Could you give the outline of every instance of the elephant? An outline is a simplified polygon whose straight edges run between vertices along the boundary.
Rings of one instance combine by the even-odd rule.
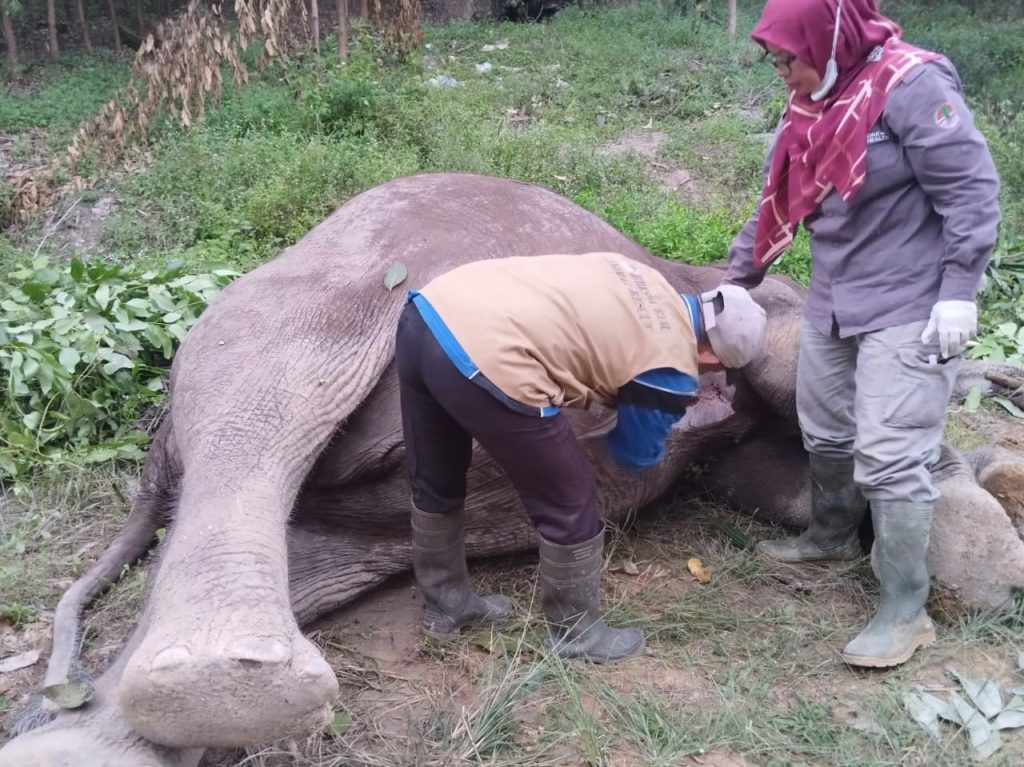
[[[395,330],[407,288],[417,288],[462,262],[503,256],[614,251],[658,269],[679,292],[701,292],[719,285],[724,271],[657,258],[590,212],[543,187],[506,179],[466,174],[425,174],[395,179],[353,197],[282,254],[231,283],[207,308],[176,351],[170,374],[168,411],[153,438],[126,525],[97,561],[61,598],[54,619],[53,646],[44,684],[60,684],[73,671],[79,617],[86,604],[153,545],[157,529],[167,528],[137,627],[113,665],[96,680],[94,697],[80,709],[55,711],[51,721],[19,734],[0,751],[0,767],[104,765],[108,767],[196,767],[204,748],[253,745],[323,726],[339,688],[332,669],[300,629],[411,566],[409,497],[393,354]],[[803,288],[774,275],[752,293],[768,314],[766,342],[759,356],[742,371],[702,375],[699,398],[672,431],[664,460],[655,468],[633,473],[611,465],[600,446],[616,417],[599,406],[570,413],[574,429],[597,469],[601,516],[617,519],[665,494],[692,464],[713,461],[705,480],[735,507],[795,526],[807,523],[810,483],[795,414],[795,377]],[[1024,545],[1002,506],[977,477],[1020,506],[1024,477],[1016,455],[995,453],[968,458],[947,446],[934,471],[944,497],[935,514],[935,578],[970,604],[998,604],[1024,582]],[[524,551],[536,546],[535,535],[508,481],[486,454],[475,447],[467,503],[467,553],[473,558]]]

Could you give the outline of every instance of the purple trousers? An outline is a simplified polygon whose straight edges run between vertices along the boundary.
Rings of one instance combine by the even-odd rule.
[[[563,414],[543,417],[515,412],[460,373],[434,338],[415,306],[409,303],[401,315],[397,334],[396,365],[399,379],[403,428],[414,505],[425,513],[448,513],[463,507],[474,438],[507,474],[538,533],[553,544],[570,545],[592,539],[602,528],[596,505],[596,483],[592,466]]]

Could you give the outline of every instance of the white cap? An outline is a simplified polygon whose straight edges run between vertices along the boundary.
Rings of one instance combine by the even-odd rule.
[[[701,294],[701,305],[706,333],[713,351],[726,368],[740,368],[752,361],[761,348],[766,328],[766,314],[763,308],[752,299],[747,290],[735,285],[724,284],[713,290]]]

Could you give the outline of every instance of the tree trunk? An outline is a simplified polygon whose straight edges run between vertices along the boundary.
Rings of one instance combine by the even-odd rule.
[[[84,5],[84,0],[77,0],[77,13],[81,28],[83,39],[83,43],[87,53],[91,54],[94,52],[89,33],[87,20]]]
[[[310,13],[312,25],[312,31],[316,55],[318,62],[320,57],[320,21],[318,0],[310,0]]]
[[[107,0],[111,23],[113,29],[114,45],[115,53],[120,51],[122,45],[116,8],[113,0]]]
[[[18,50],[17,43],[11,19],[6,4],[5,0],[0,0],[0,24],[8,54],[8,60],[13,72],[17,72],[19,65]]]
[[[348,51],[348,35],[349,21],[348,0],[336,0],[336,6],[338,19],[337,24],[337,36],[339,52],[339,56],[342,63],[346,63]]]
[[[367,0],[358,0],[358,4],[357,11],[358,17],[365,20],[368,16],[368,5]]]
[[[144,35],[145,30],[144,25],[142,6],[141,0],[136,0],[135,6],[136,10],[138,30],[141,35]]]
[[[737,0],[728,0],[728,11],[727,32],[730,40],[734,40],[735,38],[737,22]]]
[[[55,60],[59,59],[59,47],[56,23],[56,9],[55,0],[47,0],[47,14],[49,41],[49,55],[51,59]]]

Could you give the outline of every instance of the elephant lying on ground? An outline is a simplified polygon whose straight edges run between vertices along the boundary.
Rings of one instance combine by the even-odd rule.
[[[501,256],[614,250],[658,268],[680,292],[700,292],[719,284],[721,271],[656,259],[593,215],[543,188],[501,179],[467,175],[421,175],[386,183],[349,201],[283,255],[236,281],[214,301],[181,345],[172,367],[170,409],[152,444],[127,526],[95,565],[62,599],[55,615],[54,646],[45,684],[64,681],[73,661],[78,616],[83,606],[151,545],[156,529],[169,526],[138,628],[111,669],[100,677],[92,702],[12,741],[0,753],[0,767],[195,766],[206,746],[249,745],[314,728],[327,718],[338,687],[332,669],[298,629],[411,566],[409,504],[395,375],[391,364],[395,328],[404,292],[463,262]],[[703,377],[699,402],[673,431],[665,460],[656,469],[630,474],[605,463],[598,446],[615,414],[599,408],[572,414],[575,431],[591,452],[599,477],[601,513],[612,519],[656,499],[692,464],[718,455],[710,477],[737,506],[798,525],[808,506],[805,460],[796,433],[793,393],[802,290],[776,277],[754,292],[770,318],[762,356],[730,381],[722,373]],[[973,603],[1004,599],[1011,585],[1024,584],[1024,547],[998,503],[974,482],[974,468],[950,450],[936,471],[946,498],[936,513],[936,543],[941,550],[939,577]],[[471,557],[526,550],[534,545],[533,530],[500,469],[478,451],[469,480],[467,549]],[[986,473],[1021,498],[1019,466],[1000,455],[984,463]],[[407,283],[390,292],[384,274],[398,261],[408,267]]]

